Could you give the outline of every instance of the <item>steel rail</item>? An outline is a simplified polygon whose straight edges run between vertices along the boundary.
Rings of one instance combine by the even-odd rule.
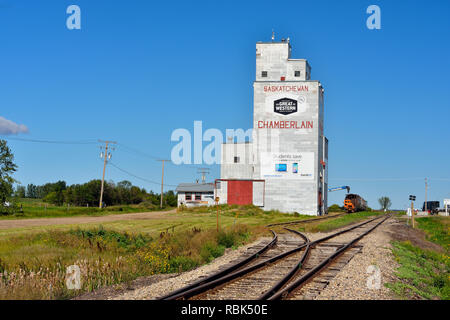
[[[306,241],[306,245],[305,250],[298,262],[288,273],[273,286],[258,298],[258,300],[265,300],[269,298],[269,297],[273,295],[280,289],[293,277],[297,274],[297,273],[302,267],[310,251],[311,246],[311,242],[309,238],[308,238],[304,235],[302,235]]]
[[[302,249],[304,245],[300,245],[300,246],[294,249],[287,251],[276,256],[263,261],[263,262],[242,269],[234,272],[228,272],[231,268],[236,269],[235,265],[225,270],[226,272],[223,271],[219,273],[228,273],[218,278],[214,273],[214,279],[211,280],[212,276],[207,279],[203,279],[202,283],[197,284],[195,283],[186,287],[182,288],[163,297],[159,298],[159,300],[167,300],[186,299],[199,294],[206,291],[219,285],[230,281],[241,276],[242,275],[247,273],[258,269],[268,264],[285,257],[286,256]],[[304,235],[294,230],[285,229],[296,234],[305,239]]]
[[[248,273],[256,270],[301,250],[307,246],[312,246],[321,242],[325,241],[342,234],[360,227],[373,221],[381,218],[384,216],[379,216],[351,227],[317,240],[305,243],[295,248],[268,259],[259,263],[228,274],[221,277],[210,280],[209,277],[201,281],[202,283],[197,284],[195,283],[189,286],[182,288],[163,297],[159,298],[161,300],[165,300],[186,299],[204,292],[227,282],[231,281]],[[284,228],[287,230],[295,233],[303,237],[305,236],[297,231]],[[228,269],[224,271],[230,270]]]
[[[338,257],[357,242],[376,228],[389,218],[392,216],[389,215],[369,229],[346,244],[342,246],[332,254],[323,260],[315,267],[309,271],[304,275],[282,290],[269,297],[268,296],[268,300],[276,300],[285,298],[289,296],[293,291],[297,289],[308,280],[312,277],[317,274],[326,266]]]
[[[266,300],[277,293],[279,289],[280,289],[300,271],[303,266],[306,259],[307,258],[311,248],[320,242],[328,240],[328,237],[324,237],[326,238],[319,239],[313,242],[307,244],[305,251],[302,256],[299,260],[297,264],[288,272],[288,274],[275,284],[272,288],[268,290],[257,299],[259,300]],[[347,232],[348,230],[344,230]],[[332,235],[335,236],[337,235]]]
[[[231,266],[230,267],[215,273],[207,277],[197,281],[189,285],[174,291],[164,296],[159,298],[159,300],[169,300],[172,296],[176,296],[182,293],[191,289],[202,285],[206,283],[222,277],[229,273],[230,273],[246,265],[253,260],[259,257],[263,253],[276,244],[278,240],[278,235],[272,230],[270,230],[273,235],[272,240],[266,245],[255,253]]]

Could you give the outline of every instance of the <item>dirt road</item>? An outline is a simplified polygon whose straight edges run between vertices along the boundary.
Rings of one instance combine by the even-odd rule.
[[[176,209],[169,211],[160,211],[136,213],[120,214],[101,216],[84,216],[53,218],[18,219],[16,220],[0,220],[0,229],[5,229],[29,227],[42,226],[55,225],[74,224],[97,223],[130,220],[143,220],[158,219],[162,218],[169,213],[174,213]]]

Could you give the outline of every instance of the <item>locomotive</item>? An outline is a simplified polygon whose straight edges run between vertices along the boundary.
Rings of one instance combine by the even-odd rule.
[[[344,202],[344,206],[345,210],[349,213],[351,213],[359,211],[363,211],[367,209],[367,201],[362,198],[362,197],[356,194],[347,194],[345,199]]]

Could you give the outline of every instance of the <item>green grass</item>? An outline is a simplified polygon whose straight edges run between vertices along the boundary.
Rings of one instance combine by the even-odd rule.
[[[400,281],[386,285],[397,294],[399,298],[406,299],[435,299],[450,300],[450,258],[447,254],[443,254],[428,250],[423,250],[413,245],[409,242],[393,242],[393,252],[396,260],[400,266],[397,270],[396,275]]]
[[[158,206],[145,204],[141,205],[124,205],[112,206],[101,209],[97,207],[86,207],[64,206],[58,206],[45,203],[39,199],[18,199],[16,202],[19,208],[22,205],[23,212],[18,212],[12,215],[0,215],[0,219],[18,219],[41,218],[60,217],[83,216],[100,216],[114,214],[119,214],[139,212],[154,211],[161,210]],[[164,210],[174,209],[171,206],[163,209]]]
[[[315,218],[316,217],[285,214],[277,211],[267,212],[253,206],[219,206],[220,232],[216,233],[216,208],[199,208],[167,213],[161,218],[138,220],[128,220],[125,214],[123,220],[103,223],[101,227],[98,223],[72,225],[58,225],[0,230],[0,270],[6,270],[17,273],[20,281],[12,284],[3,278],[3,289],[0,289],[0,298],[33,299],[66,299],[80,293],[66,290],[63,279],[66,266],[79,263],[86,274],[82,292],[91,291],[106,285],[130,281],[138,277],[158,273],[185,271],[208,262],[224,253],[226,248],[234,248],[251,241],[262,235],[270,236],[265,225],[273,223]],[[359,213],[350,219],[335,218],[340,226],[353,221],[366,218],[369,214]],[[46,277],[41,274],[35,283],[31,275],[42,269]]]
[[[363,212],[359,212],[347,214],[334,218],[327,219],[322,222],[312,223],[306,224],[297,228],[301,231],[312,232],[328,232],[345,226],[353,223],[360,222],[374,216],[384,214],[384,212],[369,211],[371,212],[361,211]]]
[[[226,248],[237,247],[266,232],[255,228],[251,229],[241,224],[231,227],[221,229],[218,233],[214,230],[203,230],[198,228],[174,233],[163,233],[156,237],[145,234],[132,234],[106,229],[102,227],[87,229],[73,229],[66,231],[51,231],[17,236],[0,240],[0,299],[67,299],[85,292],[89,292],[104,286],[130,281],[141,276],[147,276],[159,273],[169,273],[185,271],[208,262],[224,253]],[[67,290],[65,283],[65,271],[67,267],[74,264],[80,266],[82,278],[82,290]]]
[[[416,219],[419,228],[425,231],[427,240],[433,242],[442,246],[446,251],[450,251],[450,219],[447,217],[435,216],[437,217],[432,217],[420,218]]]

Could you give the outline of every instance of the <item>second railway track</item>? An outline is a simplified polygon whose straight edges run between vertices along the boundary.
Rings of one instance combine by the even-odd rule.
[[[340,270],[362,247],[355,244],[391,216],[387,215],[374,218],[339,231],[317,240],[311,241],[301,233],[292,230],[288,233],[277,235],[282,241],[250,259],[236,267],[231,266],[219,272],[217,276],[208,278],[202,282],[198,282],[160,298],[170,300],[177,299],[226,300],[291,299],[313,299]]]

